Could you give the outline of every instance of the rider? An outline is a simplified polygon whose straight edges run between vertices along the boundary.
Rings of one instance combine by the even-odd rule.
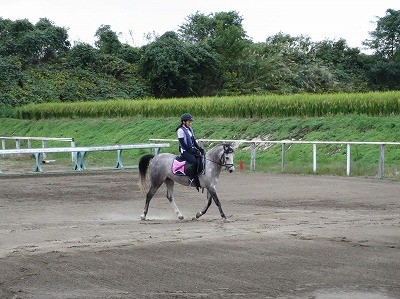
[[[190,181],[190,185],[194,184],[199,191],[200,184],[198,176],[198,157],[204,155],[204,151],[198,144],[195,139],[193,130],[191,127],[191,123],[193,120],[192,115],[188,113],[184,113],[181,117],[181,123],[176,129],[178,137],[179,145],[179,149],[181,153],[181,157],[188,162],[192,164],[194,168],[189,174]]]

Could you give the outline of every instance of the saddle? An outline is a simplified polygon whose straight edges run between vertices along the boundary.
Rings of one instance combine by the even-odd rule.
[[[201,162],[197,165],[190,163],[185,160],[180,156],[176,156],[172,164],[172,172],[174,175],[183,176],[190,176],[192,172],[196,171],[197,170],[198,175],[201,175],[205,173],[205,167],[204,163],[205,163],[204,159],[201,159]]]

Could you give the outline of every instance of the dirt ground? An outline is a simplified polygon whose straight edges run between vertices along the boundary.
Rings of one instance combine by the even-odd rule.
[[[179,221],[165,196],[165,187],[161,188],[151,203],[147,221],[140,221],[145,199],[138,189],[136,172],[112,172],[59,175],[0,176],[0,298],[400,298],[400,183],[367,178],[256,174],[236,173],[232,174],[222,173],[218,187],[219,195],[229,222],[222,222],[215,204],[211,206],[207,214],[195,221],[191,218],[206,205],[205,195],[187,187],[176,186],[175,199],[186,220]]]

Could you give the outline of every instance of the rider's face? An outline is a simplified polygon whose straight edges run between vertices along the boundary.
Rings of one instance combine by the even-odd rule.
[[[190,127],[191,125],[191,121],[189,120],[185,121],[184,120],[184,124],[186,127]]]

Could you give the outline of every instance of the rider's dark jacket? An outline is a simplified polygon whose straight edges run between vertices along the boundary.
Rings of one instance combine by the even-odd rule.
[[[179,151],[181,152],[181,156],[186,160],[191,163],[196,163],[196,155],[199,155],[200,151],[203,151],[197,143],[194,137],[194,133],[192,128],[188,128],[183,125],[177,130],[177,131],[179,143]]]

